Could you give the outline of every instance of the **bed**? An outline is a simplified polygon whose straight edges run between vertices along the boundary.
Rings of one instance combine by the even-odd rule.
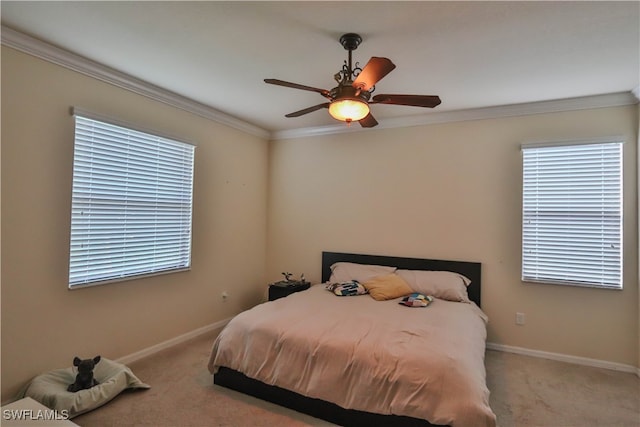
[[[495,427],[495,416],[489,406],[489,391],[486,387],[484,361],[487,318],[481,310],[481,267],[479,263],[329,252],[322,252],[322,283],[284,298],[256,306],[231,320],[214,342],[208,366],[215,383],[343,426],[435,426],[439,425]],[[325,289],[325,281],[343,279],[347,267],[356,269],[359,275],[366,268],[390,268],[364,284],[386,277],[403,277],[413,290],[423,290],[412,278],[428,274],[448,274],[447,279],[459,275],[464,276],[465,295],[458,300],[435,289],[436,298],[426,307],[414,308],[399,304],[401,297],[378,301],[367,295],[340,297]]]

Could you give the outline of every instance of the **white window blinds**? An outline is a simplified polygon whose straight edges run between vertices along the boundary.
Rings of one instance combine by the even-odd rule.
[[[522,280],[527,281],[622,289],[622,142],[539,146],[523,146],[523,221],[522,244]]]
[[[76,113],[69,276],[69,288],[141,276],[186,269],[190,267],[194,146],[83,116]]]

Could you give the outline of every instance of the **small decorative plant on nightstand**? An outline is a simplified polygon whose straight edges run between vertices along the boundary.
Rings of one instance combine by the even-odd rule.
[[[304,274],[302,274],[299,280],[291,280],[292,274],[288,272],[283,272],[284,280],[270,284],[269,287],[269,295],[268,297],[269,301],[273,301],[277,299],[285,297],[293,293],[302,291],[307,289],[310,287],[310,283],[305,280]]]

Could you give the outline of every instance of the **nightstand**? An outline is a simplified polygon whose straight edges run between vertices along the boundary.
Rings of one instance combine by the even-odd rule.
[[[274,284],[269,285],[268,300],[273,301],[277,299],[285,297],[293,293],[303,291],[310,288],[310,282],[301,283],[297,283],[286,285],[282,282],[279,282]]]

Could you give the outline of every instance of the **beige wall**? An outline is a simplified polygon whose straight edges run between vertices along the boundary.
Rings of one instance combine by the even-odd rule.
[[[323,250],[475,261],[483,262],[483,308],[490,317],[488,340],[494,343],[597,359],[634,366],[638,364],[638,317],[637,142],[638,120],[637,106],[623,107],[463,122],[276,141],[271,143],[268,242],[268,279],[277,279],[280,271],[286,270],[318,280],[320,276],[320,257]],[[525,141],[618,136],[624,136],[624,271],[624,290],[617,291],[522,283],[520,279],[521,249],[521,161],[520,144]],[[525,312],[525,326],[515,326],[515,312]]]
[[[266,229],[268,146],[266,141],[4,47],[2,51],[2,230],[2,293],[1,310],[2,356],[2,401],[8,399],[32,376],[50,369],[69,366],[74,356],[90,357],[98,353],[113,360],[226,318],[261,301],[264,292],[266,256]],[[77,106],[197,143],[195,166],[192,261],[191,271],[71,291],[67,289],[74,122],[68,111],[71,106]],[[232,295],[224,304],[220,294],[225,289]]]
[[[2,58],[1,255],[2,401],[11,397],[33,374],[68,365],[74,355],[119,358],[230,316],[263,300],[265,282],[279,279],[282,270],[319,280],[321,250],[333,250],[479,261],[483,263],[483,307],[491,317],[489,341],[640,366],[638,294],[637,163],[638,110],[636,106],[395,129],[271,142],[255,137],[3,47]],[[67,277],[73,146],[73,120],[68,111],[73,105],[198,143],[195,171],[192,271],[78,290],[67,291]],[[625,289],[621,292],[525,284],[520,283],[520,142],[530,140],[590,137],[622,134],[625,143]],[[513,323],[516,310],[527,313],[527,324],[519,327]],[[232,295],[226,303],[219,296],[225,289]]]

